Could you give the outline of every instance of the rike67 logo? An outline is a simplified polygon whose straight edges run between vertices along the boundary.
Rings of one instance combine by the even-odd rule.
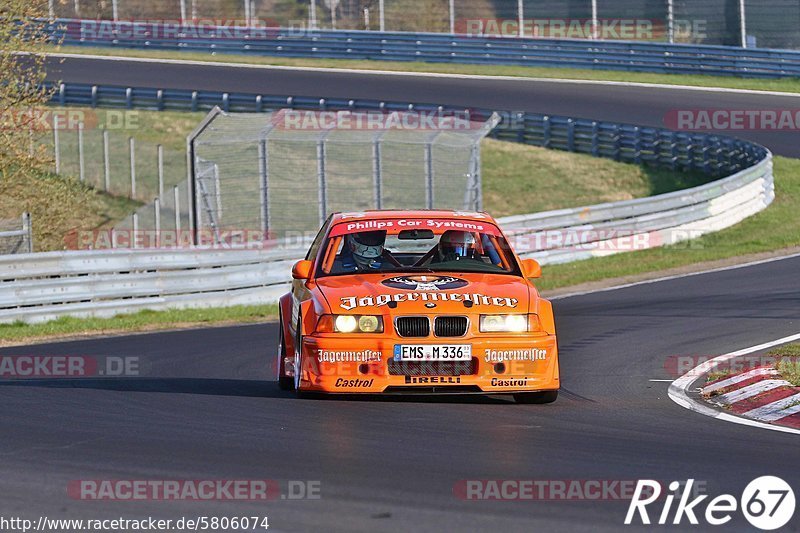
[[[705,523],[716,526],[728,524],[739,510],[751,525],[761,530],[775,530],[787,524],[793,516],[796,504],[794,493],[790,485],[780,478],[773,476],[762,476],[750,482],[743,491],[739,499],[730,494],[722,494],[708,500],[708,495],[692,495],[694,480],[690,479],[684,484],[677,481],[670,482],[666,495],[662,494],[662,485],[656,480],[639,480],[625,518],[625,524],[629,525],[639,523],[649,525],[654,522],[660,525],[680,525],[685,518],[692,525],[699,524],[698,516],[704,519]],[[649,511],[660,511],[651,518]]]

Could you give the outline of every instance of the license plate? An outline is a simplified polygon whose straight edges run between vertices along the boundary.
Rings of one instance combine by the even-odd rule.
[[[394,345],[394,361],[467,361],[471,360],[471,345]]]

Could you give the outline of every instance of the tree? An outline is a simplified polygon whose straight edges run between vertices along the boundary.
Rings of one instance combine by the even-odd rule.
[[[0,180],[19,174],[28,175],[45,169],[49,160],[45,147],[36,143],[36,138],[45,134],[51,125],[44,108],[52,94],[41,86],[45,78],[45,53],[49,45],[49,37],[44,31],[43,19],[47,16],[47,4],[39,0],[3,0],[0,4]]]

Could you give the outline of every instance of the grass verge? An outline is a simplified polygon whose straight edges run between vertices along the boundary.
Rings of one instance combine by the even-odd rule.
[[[559,265],[543,266],[543,277],[537,285],[544,290],[612,278],[620,278],[650,272],[662,271],[699,263],[715,261],[744,255],[775,251],[800,245],[800,219],[797,215],[797,207],[800,203],[800,159],[776,157],[774,166],[776,199],[769,208],[732,227],[680,244]]]
[[[662,74],[564,68],[454,64],[389,61],[290,58],[229,54],[217,54],[197,52],[182,52],[151,50],[131,50],[119,48],[65,46],[53,49],[62,53],[202,61],[212,61],[258,65],[375,70],[409,72],[541,78],[610,81],[696,86],[800,93],[800,78],[770,80],[741,78],[729,76]]]
[[[770,351],[768,355],[778,356],[782,358],[777,362],[776,369],[780,372],[781,377],[795,386],[800,386],[800,344],[795,343],[781,346]]]
[[[675,172],[663,169],[617,162],[612,160],[509,142],[486,139],[482,143],[481,153],[484,208],[495,217],[529,213],[643,197],[695,186],[708,181],[709,177],[697,172]]]
[[[8,324],[0,324],[0,346],[18,344],[45,338],[66,338],[92,335],[113,334],[181,328],[213,324],[218,325],[260,322],[275,319],[279,316],[277,304],[252,306],[236,306],[224,308],[194,309],[180,309],[161,311],[144,310],[136,313],[119,315],[111,318],[85,318],[63,317],[49,322],[38,324],[27,324],[19,322]]]

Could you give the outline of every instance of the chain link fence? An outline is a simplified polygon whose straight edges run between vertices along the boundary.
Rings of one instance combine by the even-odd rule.
[[[168,194],[141,208],[113,229],[116,247],[170,246],[173,240],[191,239],[191,229],[196,223],[198,243],[258,243],[274,240],[287,246],[300,245],[312,237],[331,212],[377,209],[441,208],[475,210],[481,208],[480,158],[479,143],[500,120],[496,114],[485,120],[471,120],[466,116],[426,117],[414,112],[332,112],[281,110],[271,113],[225,113],[215,108],[192,135],[190,156],[193,163],[193,189],[184,180]],[[130,243],[127,234],[135,235],[138,242]]]
[[[270,27],[361,29],[390,31],[439,32],[513,36],[660,41],[770,48],[800,48],[800,0],[601,0],[309,0],[302,2],[279,0],[179,0],[175,1],[125,0],[73,0],[62,2],[50,1],[50,17],[135,21],[197,22],[212,25],[244,25]]]
[[[33,240],[32,233],[31,218],[29,213],[22,213],[21,218],[13,219],[0,219],[0,255],[6,254],[33,253]]]
[[[150,202],[187,177],[185,151],[167,148],[159,144],[136,138],[126,131],[92,126],[78,120],[61,125],[56,115],[51,133],[39,139],[54,155],[54,169],[56,174],[73,176],[90,186],[113,195],[126,197],[145,202]]]

